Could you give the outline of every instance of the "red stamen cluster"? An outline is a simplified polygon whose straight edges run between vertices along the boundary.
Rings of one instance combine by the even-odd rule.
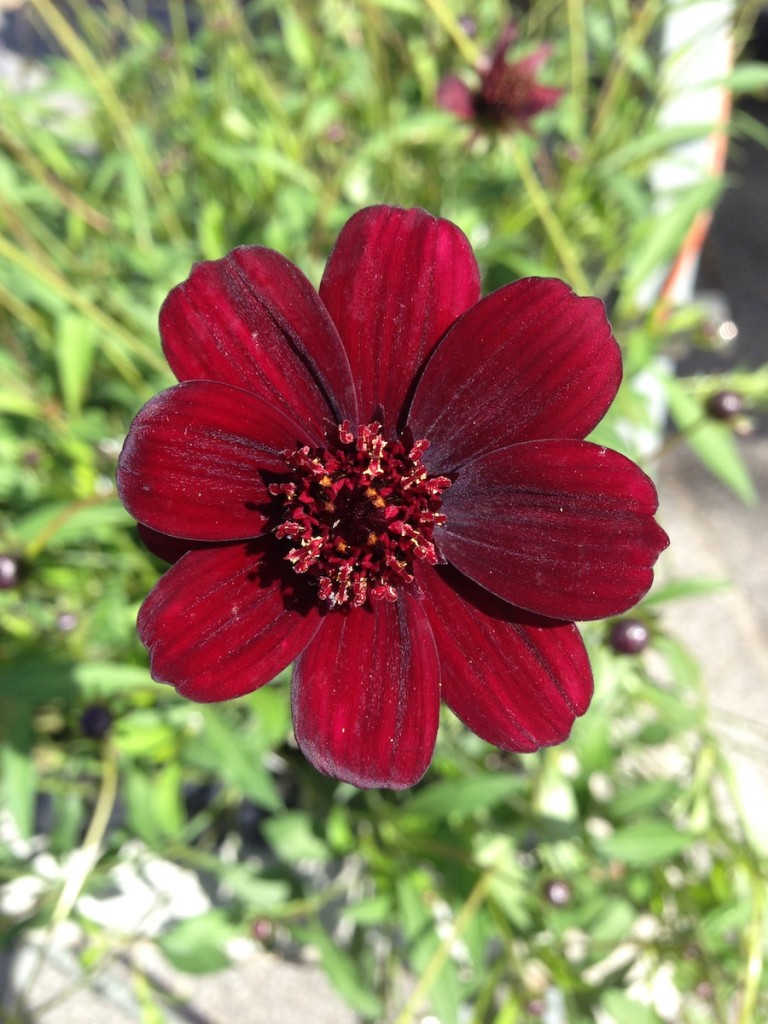
[[[429,477],[421,459],[428,446],[427,440],[416,441],[408,450],[400,440],[384,440],[379,422],[359,426],[356,438],[347,420],[329,434],[326,449],[302,448],[284,455],[286,463],[294,472],[294,480],[269,486],[271,494],[285,498],[284,521],[276,528],[276,537],[288,539],[293,545],[285,557],[297,573],[309,575],[317,580],[319,597],[333,607],[347,603],[359,608],[367,599],[396,601],[397,588],[414,580],[411,570],[414,557],[435,565],[438,559],[432,537],[434,527],[446,521],[439,511],[442,493],[451,483],[447,477]]]

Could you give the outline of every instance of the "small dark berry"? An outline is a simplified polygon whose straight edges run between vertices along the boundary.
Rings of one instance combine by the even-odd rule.
[[[724,390],[711,395],[706,403],[706,410],[709,416],[718,420],[729,420],[743,413],[744,409],[744,402],[742,397],[738,392]]]
[[[631,618],[625,618],[614,623],[609,634],[609,644],[616,653],[630,655],[642,652],[648,645],[650,638],[650,632],[647,626],[639,620]]]
[[[99,705],[92,705],[85,709],[81,716],[80,723],[82,731],[86,736],[95,739],[103,739],[111,727],[112,721],[112,715],[106,707]]]
[[[548,883],[545,889],[545,895],[547,900],[553,905],[559,907],[565,906],[571,901],[571,888],[565,881],[559,880],[553,880]]]
[[[6,554],[0,554],[0,589],[10,589],[18,585],[20,579],[21,569],[21,565],[20,561],[17,557]]]

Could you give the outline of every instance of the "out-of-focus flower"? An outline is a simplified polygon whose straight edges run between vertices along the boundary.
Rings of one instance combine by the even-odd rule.
[[[443,79],[438,87],[437,104],[463,120],[474,122],[485,127],[500,129],[520,128],[528,131],[531,119],[541,112],[554,106],[563,94],[563,90],[538,83],[538,74],[551,53],[551,46],[544,44],[527,56],[514,63],[508,61],[506,55],[510,46],[517,38],[516,26],[512,23],[504,30],[491,56],[478,70],[480,81],[478,86],[472,90],[459,76],[449,75]]]
[[[599,299],[578,298],[562,280],[521,279],[481,299],[479,271],[469,243],[457,226],[421,211],[380,206],[359,211],[344,227],[327,264],[318,294],[297,267],[274,250],[242,247],[220,260],[201,263],[168,297],[159,316],[165,353],[180,383],[155,397],[138,413],[117,467],[119,492],[153,551],[175,562],[145,601],[137,625],[157,678],[197,701],[227,700],[254,691],[295,660],[291,705],[297,743],[318,770],[360,786],[407,787],[419,780],[433,755],[441,698],[477,735],[506,750],[529,751],[562,741],[590,701],[593,680],[576,621],[618,614],[634,604],[651,585],[653,564],[668,540],[653,518],[658,503],[652,482],[627,457],[583,439],[603,417],[621,381],[620,354]]]
[[[16,556],[3,553],[0,556],[0,589],[10,589],[18,585],[21,574],[21,562]]]

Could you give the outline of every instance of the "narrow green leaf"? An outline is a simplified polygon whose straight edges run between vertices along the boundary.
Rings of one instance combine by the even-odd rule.
[[[368,1018],[381,1020],[382,1008],[380,1001],[372,989],[364,984],[359,975],[359,966],[353,958],[334,943],[323,929],[319,925],[312,928],[307,935],[308,940],[319,950],[325,970],[331,982],[340,994],[354,1010]]]
[[[659,268],[669,262],[677,253],[696,214],[712,206],[722,186],[720,179],[708,179],[696,185],[686,188],[683,193],[665,196],[663,211],[642,220],[628,248],[626,271],[622,288],[622,303],[634,301],[636,292]]]
[[[60,388],[65,408],[70,415],[77,415],[81,410],[88,386],[92,370],[96,336],[95,324],[76,312],[62,314],[59,319],[56,332],[55,355]]]
[[[146,667],[137,665],[102,662],[83,662],[73,666],[71,671],[72,679],[83,695],[89,698],[95,698],[145,688],[155,689],[156,684],[152,680]]]
[[[728,580],[702,579],[694,579],[690,580],[677,580],[654,589],[643,601],[644,606],[661,604],[669,601],[691,597],[696,597],[716,593],[726,589],[731,585]]]
[[[637,782],[629,788],[620,790],[608,803],[608,809],[612,818],[628,818],[635,817],[641,813],[652,812],[663,806],[679,790],[678,783],[664,779],[657,779],[647,782]]]
[[[524,784],[520,777],[510,774],[468,776],[436,782],[418,791],[403,805],[402,812],[404,816],[417,816],[421,818],[444,818],[450,815],[460,817],[473,814],[478,811],[487,810],[507,800],[523,788]]]
[[[721,83],[736,95],[760,92],[768,89],[768,65],[762,62],[752,61],[745,61],[736,65],[730,74]]]
[[[84,540],[93,541],[95,531],[134,524],[116,496],[108,498],[94,498],[89,500],[68,502],[51,502],[18,519],[16,523],[16,534],[34,555],[47,546],[56,547],[66,544],[75,544]]]
[[[31,835],[33,827],[37,774],[32,754],[33,731],[32,726],[32,715],[30,706],[14,700],[2,699],[0,703],[0,776],[3,798],[2,803],[13,818],[22,836],[27,837]]]
[[[678,831],[671,823],[655,820],[643,821],[618,829],[610,836],[596,842],[598,849],[606,856],[635,867],[649,867],[671,859],[691,845],[692,835]]]
[[[747,504],[756,504],[757,494],[746,465],[742,458],[735,438],[728,425],[707,419],[699,402],[690,395],[679,380],[671,377],[663,381],[669,403],[670,412],[678,428],[685,436],[685,441],[709,470]]]
[[[181,921],[157,939],[157,943],[164,954],[174,966],[183,971],[194,974],[200,974],[220,970],[229,966],[230,962],[225,950],[226,943],[240,934],[239,930],[228,921],[224,913],[219,910],[212,910],[199,916]]]
[[[329,858],[330,852],[326,844],[314,833],[309,815],[302,811],[286,811],[265,820],[262,829],[265,838],[280,859],[289,864],[304,860],[324,861]]]
[[[186,745],[187,755],[192,762],[216,774],[220,779],[240,792],[259,806],[269,810],[278,811],[283,805],[272,777],[262,763],[260,750],[256,749],[248,736],[230,725],[227,710],[208,705],[200,708],[205,724],[204,729]]]
[[[637,1002],[631,999],[623,992],[618,989],[610,989],[602,994],[600,1001],[602,1008],[615,1020],[616,1024],[662,1024],[661,1020],[651,1007]]]

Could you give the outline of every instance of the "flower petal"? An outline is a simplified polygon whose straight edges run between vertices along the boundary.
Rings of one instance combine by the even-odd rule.
[[[338,334],[313,286],[296,266],[272,249],[244,245],[220,260],[198,263],[186,281],[172,290],[161,309],[160,323],[164,352],[173,371],[180,381],[198,379],[214,380],[244,388],[291,414],[317,442],[321,440],[329,420],[334,423],[356,418],[355,396],[349,364]]]
[[[434,532],[442,556],[466,575],[506,601],[539,614],[569,620],[600,618],[624,612],[643,596],[653,581],[652,566],[669,541],[652,517],[658,505],[654,484],[636,465],[622,455],[589,442],[568,440],[532,442],[512,446],[484,455],[463,467],[453,485],[446,491],[442,508],[448,522]]]
[[[381,419],[389,432],[400,426],[404,404],[410,397],[414,377],[445,330],[480,298],[479,272],[471,247],[462,232],[450,222],[435,218],[420,209],[403,210],[395,207],[377,206],[360,211],[347,222],[329,258],[319,291],[341,335],[359,391],[359,409],[362,423]]]
[[[438,106],[452,113],[462,120],[468,121],[473,119],[475,115],[474,97],[472,92],[466,84],[456,75],[449,75],[442,79],[439,84],[436,96],[436,102]]]
[[[287,467],[280,453],[306,443],[306,435],[285,413],[248,392],[216,382],[190,381],[161,392],[145,405],[133,422],[118,463],[117,481],[120,498],[131,516],[158,532],[191,540],[214,541],[244,539],[260,535],[266,520],[265,511],[271,500],[262,472],[285,473]]]
[[[530,278],[507,285],[483,299],[457,322],[438,346],[420,378],[408,419],[416,438],[428,438],[431,446],[425,460],[433,474],[450,472],[483,453],[521,441],[558,437],[583,438],[602,418],[613,399],[621,379],[621,358],[602,304],[598,299],[577,297],[565,283],[556,279]]]
[[[585,713],[592,695],[592,673],[581,636],[574,625],[531,615],[513,607],[474,584],[451,567],[433,568],[421,562],[418,567],[418,580],[426,596],[425,605],[440,656],[442,699],[473,732],[500,748],[524,752],[561,742],[568,737],[575,717]]]
[[[403,593],[395,603],[376,602],[372,608],[328,614],[313,642],[299,658],[294,669],[292,699],[294,728],[297,740],[305,756],[320,771],[362,788],[385,787],[397,789],[415,785],[425,772],[432,756],[439,720],[439,670],[434,640],[421,602]]]
[[[319,607],[304,599],[305,591],[292,591],[294,573],[282,578],[283,562],[266,556],[266,544],[256,544],[227,546],[189,551],[161,577],[139,611],[138,634],[150,652],[152,678],[175,686],[181,695],[199,702],[221,701],[241,696],[263,686],[290,663],[313,637],[320,624]]]

